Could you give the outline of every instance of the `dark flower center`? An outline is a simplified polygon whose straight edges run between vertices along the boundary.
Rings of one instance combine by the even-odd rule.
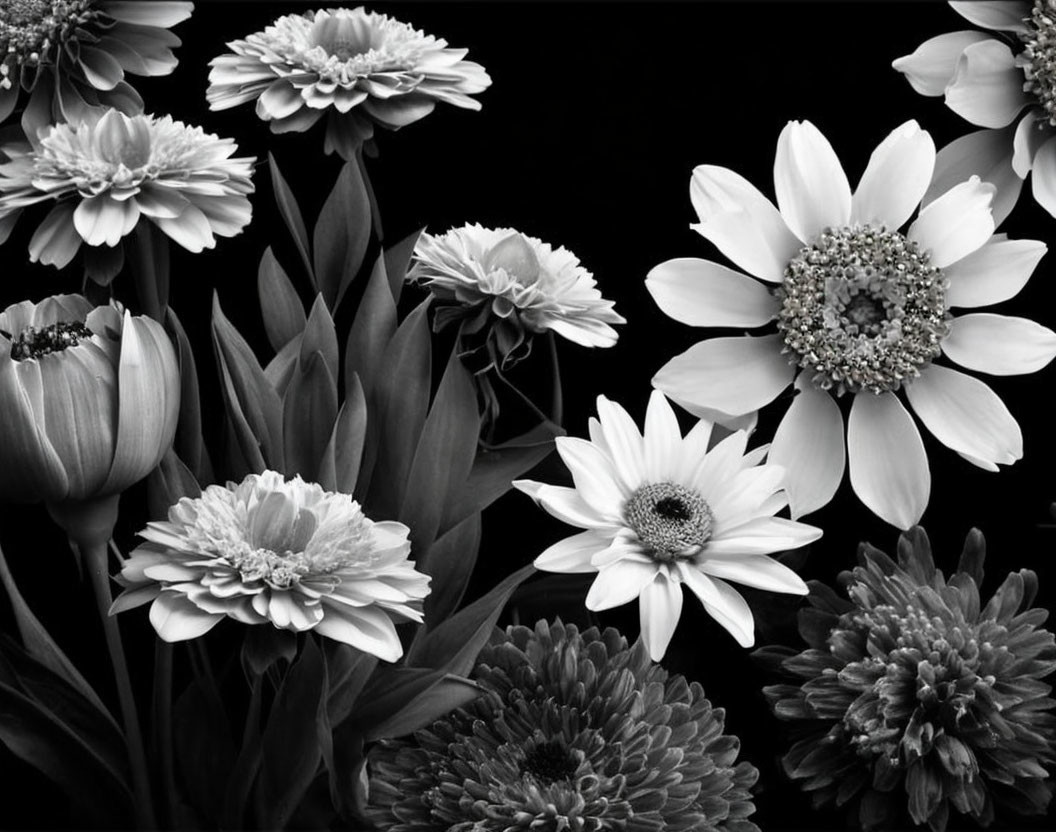
[[[11,71],[6,62],[12,59],[15,66],[39,63],[54,46],[64,40],[71,31],[94,14],[90,8],[92,0],[4,0],[0,5],[0,56],[6,60],[0,74],[0,87],[7,88],[18,81],[9,77]]]
[[[558,741],[552,740],[539,744],[526,753],[525,758],[521,766],[522,773],[530,775],[542,784],[549,784],[562,780],[569,781],[573,779],[578,768],[578,762],[566,747]]]
[[[40,357],[49,354],[59,352],[76,345],[85,339],[92,337],[93,332],[80,322],[61,322],[40,328],[30,326],[23,330],[12,343],[10,353],[12,359],[21,360]]]
[[[695,556],[711,537],[714,519],[708,503],[696,492],[676,483],[665,482],[643,485],[629,498],[624,508],[625,519],[656,562],[669,563]]]
[[[1025,46],[1022,56],[1027,60],[1021,63],[1026,79],[1025,90],[1033,94],[1039,103],[1046,111],[1050,125],[1056,126],[1056,0],[1035,0],[1031,15],[1026,21],[1028,25],[1028,31],[1019,35]]]

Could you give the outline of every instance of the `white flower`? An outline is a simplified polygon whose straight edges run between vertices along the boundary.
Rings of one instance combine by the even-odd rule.
[[[403,651],[392,620],[422,621],[421,603],[429,591],[429,577],[416,571],[409,559],[408,527],[396,522],[374,522],[364,516],[358,504],[348,495],[324,491],[319,485],[306,483],[298,476],[287,482],[278,472],[268,471],[225,486],[209,486],[198,499],[185,498],[170,509],[167,522],[151,522],[141,535],[146,541],[131,554],[117,580],[128,589],[113,603],[112,614],[152,601],[150,619],[161,638],[171,642],[199,637],[226,616],[247,624],[267,623],[296,632],[311,630],[389,661],[398,659]]]
[[[590,421],[590,440],[558,436],[556,448],[573,476],[573,489],[523,480],[513,485],[534,498],[550,515],[585,530],[550,547],[535,560],[535,567],[552,572],[598,573],[585,600],[588,608],[601,611],[639,598],[642,634],[654,661],[663,657],[681,615],[683,582],[698,596],[707,611],[746,648],[754,643],[754,618],[744,598],[723,579],[774,592],[806,594],[809,589],[796,574],[767,554],[800,547],[821,537],[821,529],[773,516],[788,504],[782,489],[784,471],[779,465],[761,464],[766,447],[745,453],[748,434],[736,430],[708,451],[713,424],[701,419],[684,439],[672,408],[660,392],[652,392],[642,436],[626,410],[602,396],[598,398],[598,418]]]
[[[491,79],[479,64],[464,60],[467,50],[447,47],[447,43],[383,14],[357,9],[336,8],[283,16],[265,30],[227,44],[234,52],[213,59],[207,98],[213,110],[227,109],[255,99],[257,115],[270,123],[272,132],[305,131],[327,114],[326,153],[336,151],[350,159],[358,146],[373,135],[374,123],[393,130],[423,118],[439,101],[478,111],[481,105],[471,96],[488,88]]]
[[[903,529],[915,524],[926,507],[930,489],[930,471],[918,428],[895,392],[902,388],[916,414],[937,439],[977,466],[993,471],[1022,457],[1020,426],[986,383],[935,362],[940,356],[967,368],[996,376],[1036,372],[1056,355],[1056,333],[1027,319],[984,313],[951,316],[950,307],[974,308],[1012,298],[1025,283],[1046,249],[1044,243],[995,235],[990,205],[995,188],[972,177],[926,204],[904,234],[898,230],[914,212],[931,179],[936,154],[930,136],[911,120],[895,130],[875,149],[854,193],[830,144],[810,122],[789,122],[779,137],[774,174],[778,208],[742,177],[726,168],[703,165],[694,170],[690,193],[701,222],[694,228],[752,277],[703,259],[675,259],[655,267],[646,279],[650,292],[664,313],[691,326],[755,328],[776,320],[776,333],[708,339],[666,363],[652,383],[674,398],[738,415],[762,408],[794,383],[797,393],[776,432],[769,459],[788,468],[787,489],[794,518],[826,505],[839,486],[848,459],[851,483],[861,500],[878,516]],[[844,447],[844,418],[834,396],[853,394]]]
[[[939,151],[933,183],[924,201],[975,173],[997,187],[993,213],[998,226],[1015,205],[1026,177],[1033,169],[1032,190],[1035,200],[1048,212],[1056,217],[1056,10],[1056,0],[962,0],[949,5],[968,21],[990,31],[964,30],[939,35],[922,43],[914,53],[895,59],[893,67],[904,74],[916,92],[929,96],[944,96],[946,105],[973,125],[985,128],[957,139]]]

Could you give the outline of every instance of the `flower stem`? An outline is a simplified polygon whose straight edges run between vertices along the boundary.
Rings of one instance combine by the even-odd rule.
[[[172,645],[158,638],[155,643],[154,712],[154,720],[161,761],[161,779],[165,795],[165,827],[171,829],[175,829],[176,787],[175,782],[172,719],[172,694],[173,650]]]
[[[563,417],[563,397],[561,377],[556,338],[553,331],[549,331],[547,335],[549,346],[549,352],[551,361],[552,381],[551,419],[556,425],[561,426]]]

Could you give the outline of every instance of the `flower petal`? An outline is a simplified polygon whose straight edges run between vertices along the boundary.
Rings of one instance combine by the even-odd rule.
[[[403,655],[403,648],[393,622],[385,612],[374,607],[357,607],[328,605],[325,614],[314,629],[319,634],[354,647],[388,662],[395,662]]]
[[[574,488],[549,485],[528,480],[514,480],[511,485],[532,497],[547,512],[565,523],[585,529],[593,529],[612,528],[614,524],[603,517],[583,499],[582,495]]]
[[[652,661],[660,661],[666,652],[680,619],[683,602],[683,593],[679,581],[670,580],[663,571],[657,572],[653,580],[642,588],[639,601],[641,636],[647,647]]]
[[[778,207],[789,228],[805,243],[810,243],[825,227],[839,227],[847,224],[851,214],[851,191],[846,175],[838,158],[830,144],[820,131],[809,121],[790,121],[779,135],[774,168],[774,179]]]
[[[1020,33],[1030,31],[1024,21],[1031,15],[1031,3],[1021,0],[950,0],[949,4],[956,12],[969,21],[979,26],[996,31],[1003,31]]]
[[[82,244],[82,239],[73,222],[74,206],[69,202],[61,202],[54,207],[34,233],[29,245],[30,260],[61,269],[68,265],[79,250]]]
[[[879,223],[890,229],[898,229],[906,222],[920,203],[930,183],[935,164],[936,150],[930,134],[920,128],[916,121],[910,120],[897,128],[875,149],[852,197],[851,220],[857,223]]]
[[[597,553],[607,548],[612,542],[610,538],[592,530],[588,530],[562,540],[552,545],[534,559],[534,565],[537,569],[551,572],[574,573],[588,573],[598,571],[591,564],[591,558]]]
[[[655,389],[651,394],[647,411],[644,434],[644,473],[647,481],[658,482],[671,477],[677,466],[682,442],[681,431],[675,414],[663,393]]]
[[[778,306],[776,299],[763,284],[740,273],[715,263],[697,258],[679,258],[664,262],[651,270],[646,279],[646,287],[661,310],[668,316],[688,325],[706,327],[756,327],[764,325],[775,316]]]
[[[148,3],[134,0],[107,0],[103,9],[105,13],[116,20],[139,25],[162,28],[169,28],[189,18],[193,12],[194,2],[179,0],[152,0]]]
[[[10,342],[0,335],[0,346],[4,354],[0,355],[0,419],[4,432],[4,441],[0,443],[0,469],[5,473],[0,480],[0,494],[5,500],[22,501],[48,500],[59,501],[67,497],[69,482],[63,462],[46,434],[44,416],[44,393],[40,373],[26,374],[17,372],[18,363],[10,359]]]
[[[737,559],[721,559],[711,560],[705,557],[699,564],[700,570],[713,577],[723,578],[742,585],[775,592],[804,595],[809,594],[809,589],[800,576],[786,566],[774,559],[765,555],[746,555]]]
[[[746,555],[762,555],[799,548],[817,540],[822,536],[822,530],[813,526],[779,517],[764,516],[753,518],[733,528],[719,528],[703,552],[706,559],[737,559]]]
[[[1024,183],[1012,166],[1013,152],[1011,127],[1001,130],[979,130],[961,137],[947,145],[938,152],[932,181],[922,202],[926,205],[973,175],[977,175],[997,189],[992,205],[995,226],[1001,224],[1015,205]]]
[[[993,185],[980,181],[979,176],[973,176],[967,181],[955,186],[922,209],[908,231],[908,237],[930,252],[932,265],[942,269],[981,248],[990,238],[996,228],[990,207],[996,190]]]
[[[995,39],[987,39],[966,47],[959,57],[954,76],[945,92],[945,102],[950,109],[971,123],[985,128],[1000,128],[1011,124],[1021,110],[1032,102],[1032,98],[1023,88],[1023,72],[1016,64],[1016,59],[1007,45]]]
[[[989,38],[988,34],[974,30],[964,30],[937,35],[924,42],[911,54],[898,58],[892,62],[892,67],[905,75],[906,79],[917,93],[928,96],[938,96],[943,94],[947,86],[954,76],[960,55],[968,46]]]
[[[643,438],[634,421],[623,407],[600,395],[596,401],[601,433],[615,469],[628,489],[635,489],[642,483],[644,474],[644,459]]]
[[[1043,143],[1034,156],[1032,168],[1032,193],[1036,202],[1051,215],[1056,217],[1056,136]]]
[[[622,559],[601,569],[588,592],[585,603],[589,610],[600,611],[625,604],[637,597],[646,584],[652,581],[657,572],[656,563],[644,563],[636,560]]]
[[[1035,107],[1029,111],[1018,121],[1013,137],[1013,150],[1012,167],[1016,174],[1022,179],[1030,173],[1035,155],[1042,144],[1051,136],[1051,132],[1047,129],[1047,117],[1041,108]]]
[[[149,618],[158,635],[163,641],[172,642],[194,639],[209,632],[225,615],[204,612],[178,591],[163,591],[154,601],[150,609]]]
[[[942,350],[951,360],[966,368],[994,375],[1017,375],[1035,372],[1046,366],[1056,355],[1056,332],[1028,319],[987,313],[975,313],[953,319],[950,333],[942,343]]]
[[[1010,240],[1000,234],[971,254],[950,265],[946,270],[949,283],[947,302],[954,307],[976,307],[995,304],[1015,296],[1023,287],[1048,249],[1043,242],[1032,240]]]
[[[575,437],[562,436],[555,440],[557,451],[572,475],[576,489],[588,505],[602,516],[615,519],[619,517],[622,504],[628,495],[623,489],[607,455],[589,441]]]
[[[699,598],[708,614],[730,633],[742,647],[751,647],[754,643],[754,619],[750,609],[741,595],[722,579],[709,577],[691,565],[682,562],[678,564],[681,578]]]

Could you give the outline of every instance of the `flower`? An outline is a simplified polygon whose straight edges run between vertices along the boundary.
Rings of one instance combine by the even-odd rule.
[[[38,130],[54,122],[79,121],[112,106],[129,115],[142,112],[143,102],[136,90],[125,80],[125,73],[143,76],[168,76],[178,63],[171,49],[180,45],[180,39],[167,30],[191,16],[193,2],[102,0],[4,0],[0,14],[0,122],[6,119],[16,107],[21,89],[31,94],[22,119],[22,127],[30,141],[35,141]]]
[[[1044,243],[995,235],[991,207],[994,187],[973,177],[925,204],[906,232],[899,231],[926,193],[936,158],[931,136],[911,120],[893,131],[874,151],[853,195],[838,159],[825,137],[809,122],[789,122],[779,137],[774,176],[779,209],[743,178],[726,168],[703,165],[694,170],[690,192],[701,223],[695,229],[759,282],[717,263],[693,258],[673,259],[652,269],[645,283],[663,312],[687,325],[755,328],[776,321],[776,333],[706,339],[666,363],[652,383],[674,399],[734,415],[749,413],[774,400],[793,382],[797,393],[776,432],[769,459],[787,468],[786,486],[794,519],[829,503],[848,466],[853,490],[868,508],[891,524],[907,529],[921,517],[930,495],[930,469],[918,428],[895,392],[901,389],[919,418],[938,440],[980,468],[993,471],[1022,457],[1022,437],[1018,424],[992,389],[983,382],[936,362],[941,356],[968,369],[996,375],[1036,372],[1056,355],[1056,333],[1029,320],[986,313],[951,316],[950,307],[974,308],[1011,298],[1023,286],[1046,249]],[[844,419],[836,399],[847,394],[852,398],[844,447]]]
[[[473,677],[487,694],[405,739],[381,741],[370,751],[367,817],[388,832],[445,832],[449,830],[589,830],[628,829],[759,832],[747,817],[754,812],[750,790],[759,774],[748,762],[735,763],[740,741],[723,733],[724,710],[711,707],[700,686],[651,663],[641,640],[631,648],[615,629],[578,631],[576,626],[540,621],[533,630],[520,626],[498,632],[480,654]]]
[[[807,587],[793,571],[766,555],[806,545],[822,536],[819,528],[773,516],[788,503],[781,489],[784,472],[778,465],[760,464],[766,448],[745,453],[748,433],[736,430],[708,451],[713,423],[703,419],[683,438],[672,408],[660,392],[652,392],[643,436],[623,408],[600,395],[597,403],[599,419],[590,421],[590,440],[558,436],[556,448],[573,476],[574,489],[525,480],[515,481],[514,486],[533,497],[550,515],[585,531],[554,544],[535,559],[537,569],[556,572],[598,573],[585,599],[588,609],[604,610],[639,598],[642,635],[654,661],[663,657],[681,615],[683,582],[699,597],[705,609],[745,647],[754,644],[754,616],[742,596],[723,579],[774,592],[807,594]]]
[[[492,361],[507,367],[527,353],[532,335],[550,330],[584,347],[611,347],[619,337],[610,325],[626,322],[601,295],[590,272],[580,266],[578,258],[563,247],[555,249],[540,240],[510,228],[490,229],[474,224],[452,229],[439,237],[422,232],[415,247],[414,262],[407,279],[425,284],[439,300],[447,304],[438,317],[438,326],[460,321],[464,334],[474,334],[488,325],[487,348]]]
[[[215,246],[215,235],[232,238],[250,221],[251,208],[247,195],[255,190],[250,180],[254,158],[230,158],[238,147],[232,142],[166,117],[127,116],[114,109],[76,125],[58,124],[43,133],[38,146],[4,147],[10,161],[0,165],[0,243],[4,240],[24,206],[53,200],[57,202],[31,238],[29,247],[31,260],[64,268],[83,245],[115,248],[143,216],[183,247],[195,253]]]
[[[358,9],[335,8],[282,16],[263,31],[226,44],[235,52],[213,59],[207,98],[212,110],[224,110],[255,99],[257,116],[269,122],[272,133],[303,132],[327,115],[325,152],[351,159],[357,148],[372,137],[375,123],[391,130],[400,128],[427,116],[439,101],[478,111],[481,105],[470,96],[488,88],[491,80],[481,65],[463,59],[468,50],[449,48],[447,43],[388,16]]]
[[[241,483],[208,486],[199,498],[184,498],[170,508],[167,522],[151,522],[140,534],[145,540],[126,561],[118,580],[127,590],[113,603],[112,614],[151,602],[150,619],[161,638],[170,642],[195,638],[207,632],[226,616],[247,624],[270,622],[274,627],[299,632],[311,630],[392,662],[403,654],[393,620],[422,621],[422,601],[428,593],[430,577],[415,570],[409,556],[408,528],[399,522],[372,522],[349,495],[330,492],[297,476],[288,481],[276,471],[248,475]]]
[[[952,809],[988,826],[997,807],[1025,814],[1044,814],[1054,787],[1045,767],[1055,764],[1056,721],[1049,686],[1040,680],[1056,669],[1056,644],[1052,633],[1041,628],[1048,611],[1031,607],[1038,587],[1037,575],[1026,568],[1008,576],[984,607],[979,599],[985,544],[977,529],[969,534],[956,572],[948,579],[935,567],[927,535],[918,527],[900,538],[897,564],[883,553],[863,543],[856,568],[839,576],[850,602],[812,582],[811,609],[800,612],[800,632],[810,647],[802,652],[771,647],[757,652],[797,681],[764,688],[776,715],[801,727],[803,736],[783,758],[784,770],[812,794],[816,806],[860,799],[860,819],[864,829],[903,827],[896,814],[907,809],[912,821],[942,832]]]

